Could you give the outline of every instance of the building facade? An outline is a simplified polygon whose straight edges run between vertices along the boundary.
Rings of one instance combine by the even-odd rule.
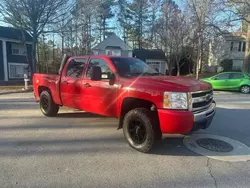
[[[169,68],[167,68],[166,59],[165,53],[161,50],[155,49],[150,50],[146,49],[135,49],[133,52],[133,57],[135,57],[142,60],[143,61],[147,63],[150,67],[163,74],[166,74],[166,70]]]
[[[224,49],[225,57],[223,58],[227,59],[231,59],[233,61],[233,65],[232,70],[235,71],[241,71],[242,69],[245,57],[246,47],[246,42],[247,38],[246,34],[233,33],[225,36],[225,51]]]
[[[111,34],[96,46],[92,49],[94,55],[104,55],[117,56],[132,57],[132,48],[128,46],[125,42],[116,35],[115,34]]]
[[[32,75],[31,70],[33,70],[34,65],[32,65],[32,38],[27,32],[19,30],[14,28],[2,27],[0,25],[0,83],[14,83],[19,81],[23,81],[24,77],[24,74],[31,74],[28,76]]]

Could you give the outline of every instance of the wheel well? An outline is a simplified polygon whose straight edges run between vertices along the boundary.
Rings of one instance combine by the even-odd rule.
[[[50,92],[50,89],[48,87],[44,86],[39,86],[38,89],[39,97],[43,91],[47,91]]]
[[[149,110],[158,118],[157,109],[156,110],[156,105],[150,101],[145,100],[136,98],[125,98],[122,103],[121,110],[120,120],[118,129],[122,128],[123,122],[124,117],[126,113],[133,109],[138,108],[145,108]]]

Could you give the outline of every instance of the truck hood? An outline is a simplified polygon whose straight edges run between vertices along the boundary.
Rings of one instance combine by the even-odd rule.
[[[132,84],[131,86],[136,89],[137,87],[141,87],[150,89],[159,90],[169,91],[184,92],[191,92],[204,90],[208,90],[212,89],[212,88],[211,84],[205,82],[200,80],[196,80],[189,78],[185,77],[169,76],[149,76],[151,77],[144,76],[140,76],[142,77],[137,77],[133,78]],[[131,79],[130,82],[131,84]]]

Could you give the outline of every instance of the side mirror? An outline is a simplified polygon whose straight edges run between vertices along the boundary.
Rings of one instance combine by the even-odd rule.
[[[115,79],[115,74],[113,73],[109,73],[108,75],[108,79],[112,81],[113,80]]]
[[[102,73],[101,68],[97,66],[94,66],[93,65],[92,70],[91,80],[96,81],[100,81],[102,78]]]

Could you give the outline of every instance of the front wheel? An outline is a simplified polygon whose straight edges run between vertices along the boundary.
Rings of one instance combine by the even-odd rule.
[[[59,110],[59,105],[55,104],[51,95],[50,92],[46,91],[43,91],[40,96],[40,108],[42,112],[45,116],[50,116],[48,117],[56,116]]]
[[[246,94],[250,93],[250,86],[244,85],[246,86],[242,86],[240,90],[242,94],[243,93]]]
[[[156,136],[154,126],[152,123],[151,115],[149,110],[142,108],[137,108],[139,109],[134,109],[130,111],[126,114],[124,118],[123,129],[124,135],[130,146],[135,149],[141,152],[145,153],[149,152],[152,148],[154,144]]]

